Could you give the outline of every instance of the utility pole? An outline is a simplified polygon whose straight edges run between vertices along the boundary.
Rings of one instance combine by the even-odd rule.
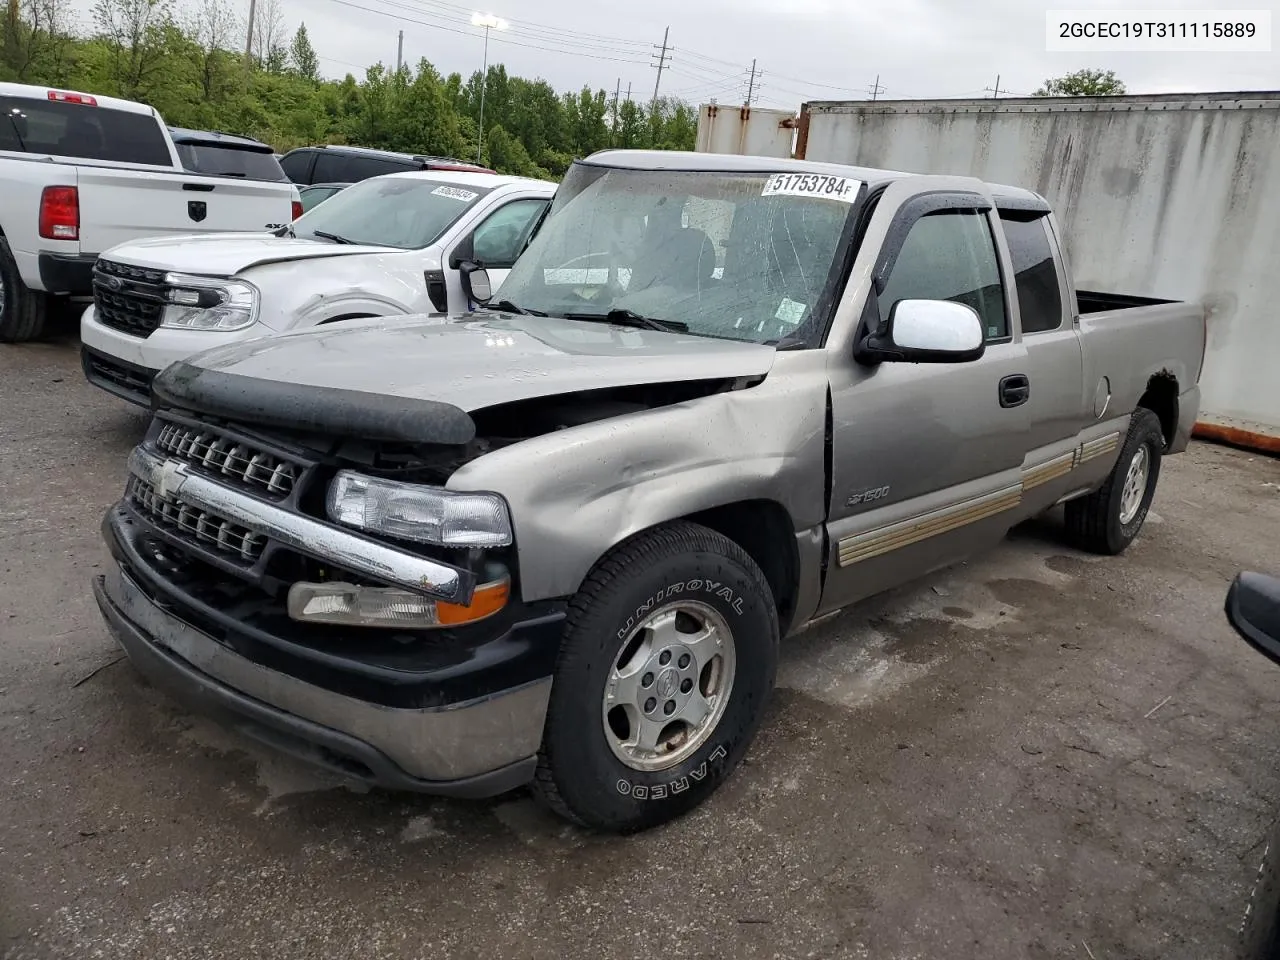
[[[750,107],[755,89],[756,70],[757,60],[753,57],[747,91],[746,100],[744,106]]]
[[[398,36],[397,59],[397,64],[396,71],[398,75],[401,70],[403,62],[403,53],[404,31],[400,29]]]
[[[247,22],[247,31],[244,60],[245,82],[247,86],[251,68],[253,35],[256,7],[256,0],[250,0],[249,5],[249,10]]]
[[[1009,93],[1012,92],[1006,89],[1002,90],[1000,86],[1000,76],[998,73],[994,89],[991,87],[984,88],[986,92],[991,92],[993,99],[999,98],[1001,93]]]
[[[661,77],[669,56],[668,46],[669,26],[664,29],[664,36],[657,64],[657,73],[653,96],[650,107],[650,121],[656,136],[656,107]]]
[[[879,94],[886,92],[886,90],[879,83],[879,75],[877,75],[874,84],[868,88],[868,93],[870,93],[872,102],[876,101]]]
[[[611,137],[616,135],[619,112],[620,82],[619,76],[615,90],[615,95],[613,99],[612,112]]]

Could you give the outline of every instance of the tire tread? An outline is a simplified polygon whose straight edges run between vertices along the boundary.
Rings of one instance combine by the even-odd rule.
[[[771,589],[758,565],[739,544],[710,528],[688,521],[677,521],[642,532],[619,544],[597,563],[569,602],[564,635],[556,666],[556,675],[561,674],[562,665],[572,663],[581,657],[581,645],[570,642],[574,635],[592,629],[592,610],[598,608],[594,601],[618,580],[625,577],[628,566],[645,564],[668,556],[691,552],[720,553],[750,573],[762,595],[772,597]],[[589,826],[564,800],[556,784],[554,774],[555,757],[544,736],[532,785],[536,796],[554,813],[579,826]],[[544,729],[552,725],[554,701],[549,707]],[[775,618],[774,631],[776,639],[777,627]]]
[[[8,287],[4,312],[0,317],[0,342],[14,343],[25,342],[38,338],[44,330],[49,308],[49,297],[47,293],[32,290],[26,287],[22,280],[6,239],[0,235],[0,283],[5,283]]]
[[[1126,437],[1117,458],[1116,466],[1099,489],[1085,497],[1070,501],[1065,505],[1064,518],[1067,534],[1074,545],[1091,553],[1113,555],[1119,552],[1110,541],[1108,530],[1110,519],[1111,501],[1117,485],[1123,483],[1119,465],[1127,463],[1135,442],[1139,442],[1143,434],[1153,432],[1164,441],[1159,420],[1155,413],[1140,406],[1132,415]]]

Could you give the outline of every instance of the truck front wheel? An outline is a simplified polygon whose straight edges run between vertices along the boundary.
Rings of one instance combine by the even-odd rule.
[[[1158,483],[1164,440],[1159,419],[1152,411],[1139,407],[1132,415],[1126,439],[1113,470],[1101,488],[1088,496],[1066,502],[1065,521],[1070,540],[1081,549],[1104,555],[1118,555],[1136,538],[1144,523]]]
[[[0,235],[0,342],[25,342],[39,337],[43,331],[48,310],[49,296],[43,292],[30,290],[23,282],[7,241]]]
[[[779,630],[773,595],[761,570],[740,546],[713,530],[682,521],[650,530],[619,545],[596,565],[572,600],[556,669],[535,784],[538,793],[556,813],[585,826],[615,832],[632,832],[670,820],[699,804],[731,774],[753,739],[776,676]]]

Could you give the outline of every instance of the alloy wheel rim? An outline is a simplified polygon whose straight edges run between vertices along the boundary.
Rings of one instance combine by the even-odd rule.
[[[634,771],[658,771],[677,765],[701,747],[715,731],[731,696],[736,669],[736,651],[733,636],[723,616],[709,605],[694,601],[682,601],[657,608],[629,632],[611,666],[602,701],[602,720],[605,737],[615,757]]]
[[[1135,518],[1140,508],[1147,487],[1150,459],[1145,443],[1137,449],[1126,472],[1121,501],[1120,521],[1122,525],[1127,525]]]

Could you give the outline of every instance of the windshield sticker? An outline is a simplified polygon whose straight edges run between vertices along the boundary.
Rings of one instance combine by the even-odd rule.
[[[812,174],[774,174],[767,179],[762,189],[761,196],[794,196],[827,199],[850,203],[855,201],[862,182],[853,178]]]
[[[456,187],[448,186],[439,186],[432,191],[432,194],[446,197],[464,202],[469,202],[475,199],[478,195],[477,193]]]
[[[792,326],[799,325],[808,305],[783,297],[775,316],[777,320]]]

